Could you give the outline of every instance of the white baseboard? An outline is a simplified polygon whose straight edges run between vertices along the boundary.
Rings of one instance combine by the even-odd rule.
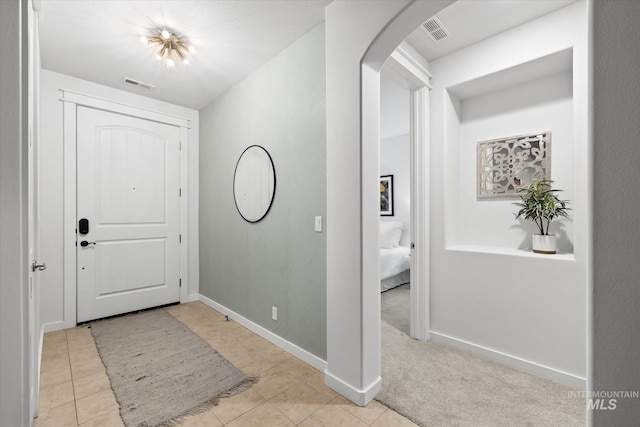
[[[322,372],[325,372],[327,365],[326,361],[316,356],[270,331],[238,314],[222,305],[200,294],[198,299],[203,303],[233,320],[265,339],[297,358]]]
[[[366,406],[378,393],[381,389],[382,382],[381,381],[381,377],[377,377],[373,383],[363,390],[359,390],[350,385],[333,375],[327,370],[325,370],[325,384],[332,389],[350,400],[357,405],[362,406]]]
[[[63,321],[57,321],[55,322],[47,323],[43,325],[43,329],[44,333],[52,332],[60,330],[72,328],[76,326],[76,324],[75,323],[71,325],[67,322]]]
[[[189,294],[185,299],[180,301],[181,304],[190,302],[199,301],[200,299],[200,294]]]
[[[449,345],[469,353],[477,355],[532,374],[540,376],[565,385],[583,390],[586,390],[586,379],[572,374],[514,356],[491,349],[459,339],[439,333],[431,331],[431,339],[435,342]]]

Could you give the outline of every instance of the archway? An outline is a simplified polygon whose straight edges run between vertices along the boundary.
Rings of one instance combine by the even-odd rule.
[[[453,0],[424,2],[416,1],[362,3],[354,2],[333,2],[326,9],[327,71],[327,167],[328,171],[327,228],[327,360],[326,383],[357,404],[366,405],[380,390],[380,311],[378,241],[378,196],[376,187],[362,184],[377,181],[379,160],[378,144],[379,73],[383,64],[399,43],[427,17],[431,16],[451,4]]]

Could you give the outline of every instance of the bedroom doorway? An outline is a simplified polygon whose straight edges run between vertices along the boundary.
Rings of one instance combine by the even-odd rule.
[[[380,83],[380,147],[379,151],[381,204],[380,221],[380,265],[381,317],[382,321],[410,336],[411,244],[412,240],[411,231],[411,191],[410,102],[411,93],[406,81],[391,68],[385,67],[381,70]]]
[[[428,233],[428,122],[428,107],[429,73],[401,44],[391,56],[383,68],[380,76],[380,141],[379,145],[381,202],[380,233],[381,319],[414,339],[425,341],[429,340]]]

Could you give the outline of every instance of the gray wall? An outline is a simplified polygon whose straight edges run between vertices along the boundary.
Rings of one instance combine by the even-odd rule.
[[[0,38],[2,42],[0,50],[0,385],[0,426],[18,426],[29,425],[28,304],[27,251],[27,149],[26,138],[27,112],[26,35],[28,2],[0,1]]]
[[[640,81],[637,73],[640,68],[640,31],[638,25],[640,21],[640,3],[635,0],[604,1],[596,0],[594,14],[594,154],[595,162],[594,191],[594,260],[593,391],[619,390],[628,391],[640,391],[640,248],[640,197],[637,192],[640,181],[640,119]],[[640,399],[618,399],[616,410],[594,410],[595,426],[637,426],[640,419]]]
[[[323,23],[308,33],[200,112],[200,293],[326,361],[326,234],[314,232],[314,216],[326,215],[325,55],[324,27]],[[245,148],[255,144],[263,146],[271,155],[276,169],[276,194],[271,210],[263,220],[254,224],[245,222],[237,212],[233,197],[233,179],[236,162]],[[271,306],[278,307],[278,322],[271,320]]]

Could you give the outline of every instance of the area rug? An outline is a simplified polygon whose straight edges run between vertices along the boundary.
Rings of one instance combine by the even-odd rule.
[[[91,330],[120,408],[120,415],[126,427],[171,425],[185,416],[201,412],[218,403],[217,398],[230,396],[247,389],[255,382],[209,346],[206,342],[164,310],[158,309],[91,323]]]
[[[585,400],[577,397],[574,389],[444,345],[432,342],[424,343],[413,339],[382,320],[382,389],[375,399],[422,426],[584,426],[586,421]]]

